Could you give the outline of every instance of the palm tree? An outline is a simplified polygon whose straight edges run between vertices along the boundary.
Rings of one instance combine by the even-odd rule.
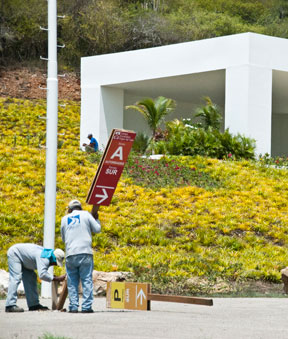
[[[219,130],[220,128],[222,117],[220,113],[219,109],[217,105],[213,103],[209,97],[205,97],[206,105],[198,109],[196,114],[195,117],[199,117],[202,121],[204,126],[204,129],[206,130],[210,127]]]
[[[175,108],[175,100],[171,99],[161,96],[158,96],[155,100],[148,98],[141,100],[137,102],[133,105],[129,105],[124,108],[129,109],[134,109],[138,111],[143,115],[149,126],[152,131],[152,140],[155,140],[156,131],[159,126],[164,119],[166,115],[172,112]]]

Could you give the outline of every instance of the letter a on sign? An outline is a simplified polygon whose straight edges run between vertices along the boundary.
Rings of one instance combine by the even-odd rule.
[[[118,157],[119,159],[119,160],[123,161],[123,148],[121,145],[113,154],[111,157],[111,159],[114,159],[114,157]]]
[[[99,165],[95,176],[87,197],[86,203],[93,205],[103,205],[108,206],[110,203],[124,167],[136,135],[136,133],[132,131],[121,130],[113,129]]]

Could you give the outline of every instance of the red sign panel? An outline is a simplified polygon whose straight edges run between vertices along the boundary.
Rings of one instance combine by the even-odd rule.
[[[93,205],[101,205],[108,206],[110,203],[113,195],[116,188],[131,149],[136,135],[135,132],[123,130],[113,129],[95,176],[87,197],[86,203]]]

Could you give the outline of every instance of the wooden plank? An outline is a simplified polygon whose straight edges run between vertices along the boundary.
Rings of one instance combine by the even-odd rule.
[[[151,309],[151,299],[150,301],[148,296],[151,295],[151,284],[149,283],[147,287],[147,311],[150,311]]]
[[[56,310],[57,308],[58,294],[57,290],[58,292],[58,282],[56,281],[52,281],[52,310]]]
[[[153,301],[173,302],[181,303],[194,304],[210,306],[213,306],[213,300],[211,299],[194,297],[182,296],[167,295],[155,294],[148,293],[148,300]]]
[[[106,306],[107,308],[111,308],[111,288],[112,282],[108,281],[107,283],[106,294]]]
[[[55,309],[59,310],[62,310],[66,299],[68,294],[67,281],[67,279],[65,279],[63,285],[62,291],[60,295],[59,296],[58,302],[57,304],[57,308]]]

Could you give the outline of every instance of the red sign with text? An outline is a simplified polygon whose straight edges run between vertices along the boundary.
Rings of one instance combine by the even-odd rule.
[[[110,203],[125,165],[126,162],[136,136],[136,133],[132,131],[113,129],[109,139],[108,143],[104,152],[95,176],[87,197],[86,203],[93,205],[101,205],[108,206]]]

